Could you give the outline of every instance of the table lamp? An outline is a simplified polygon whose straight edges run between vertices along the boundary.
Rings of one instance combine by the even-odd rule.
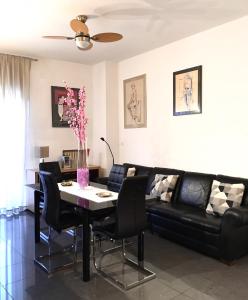
[[[41,146],[40,149],[40,163],[43,163],[45,160],[45,158],[49,157],[49,146]]]

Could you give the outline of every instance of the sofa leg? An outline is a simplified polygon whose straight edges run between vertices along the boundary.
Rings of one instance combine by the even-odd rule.
[[[224,259],[220,259],[221,262],[228,266],[233,266],[234,265],[236,261],[235,260],[229,261]]]

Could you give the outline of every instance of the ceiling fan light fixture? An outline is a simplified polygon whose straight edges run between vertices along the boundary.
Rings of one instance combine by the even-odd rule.
[[[89,47],[91,45],[90,38],[89,36],[79,35],[80,36],[76,36],[75,41],[76,39],[76,46],[81,49],[85,49]]]
[[[89,35],[89,30],[86,24],[85,24],[88,18],[88,16],[84,15],[79,15],[76,19],[72,19],[70,23],[71,28],[75,33],[74,37],[62,36],[43,36],[44,38],[55,39],[70,40],[74,40],[78,49],[83,51],[88,50],[89,50],[93,47],[93,43],[91,42],[98,42],[105,43],[114,42],[118,41],[124,37],[121,34],[113,32],[105,32],[97,34],[96,33],[93,37]]]

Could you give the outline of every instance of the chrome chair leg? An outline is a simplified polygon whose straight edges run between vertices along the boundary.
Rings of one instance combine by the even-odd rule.
[[[118,249],[120,249],[120,246],[109,249],[102,252],[100,257],[99,260],[99,265],[97,264],[96,259],[96,238],[94,233],[93,238],[93,263],[95,268],[98,273],[115,285],[125,290],[128,290],[132,288],[148,281],[155,278],[156,274],[150,270],[144,267],[144,264],[139,262],[138,263],[134,261],[126,256],[125,245],[125,241],[126,240],[122,239],[121,251],[122,263],[122,271],[123,277],[125,272],[124,265],[125,263],[138,271],[136,272],[140,272],[144,275],[139,274],[139,279],[129,284],[125,283],[127,282],[122,282],[117,279],[114,278],[109,274],[102,270],[101,263],[102,258],[106,255],[114,252]]]
[[[74,250],[73,248],[74,252],[74,263],[76,266],[77,260],[77,243],[78,245],[77,241],[78,243],[77,238],[77,228],[74,228],[73,235],[73,246]]]
[[[73,244],[69,248],[65,248],[60,251],[52,252],[52,244],[51,246],[52,238],[52,230],[49,226],[47,239],[48,249],[48,253],[44,255],[36,256],[34,260],[34,262],[50,275],[51,274],[60,270],[62,270],[72,266],[73,266],[75,270],[78,260],[77,259],[77,231],[77,227],[73,228]],[[51,263],[51,257],[73,250],[73,258],[72,262],[67,263],[63,265],[52,268]],[[48,260],[47,264],[45,264],[44,259],[45,259],[48,258]]]

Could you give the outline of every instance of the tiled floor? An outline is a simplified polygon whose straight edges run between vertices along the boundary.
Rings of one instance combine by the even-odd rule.
[[[70,270],[60,272],[49,277],[33,263],[34,251],[34,220],[31,214],[27,213],[21,216],[10,219],[0,218],[0,299],[23,299],[27,300],[32,299],[38,300],[43,299],[56,299],[60,300],[67,299],[109,299],[114,300],[131,299],[157,299],[193,300],[224,299],[243,300],[248,299],[248,256],[241,259],[234,265],[230,267],[225,265],[218,261],[195,252],[154,235],[147,233],[145,237],[145,249],[146,265],[157,273],[157,278],[139,287],[134,288],[128,292],[124,292],[113,286],[93,272],[92,279],[89,283],[82,282],[80,276],[81,265],[78,266],[78,272]]]

